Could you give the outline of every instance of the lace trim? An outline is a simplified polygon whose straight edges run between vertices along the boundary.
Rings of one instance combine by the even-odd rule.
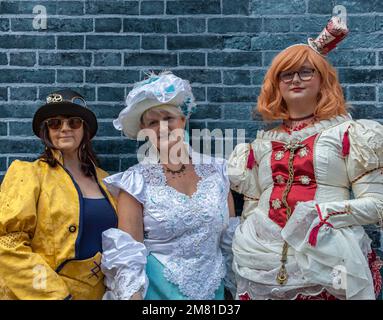
[[[213,189],[225,191],[220,187],[223,183],[220,172],[215,164],[193,163],[196,174],[200,177],[194,194],[189,197],[168,185],[166,180],[166,176],[161,164],[142,165],[138,164],[135,169],[140,171],[146,184],[151,187],[147,189],[150,194],[151,201],[160,206],[163,201],[172,202],[174,209],[161,213],[161,220],[164,224],[164,228],[175,237],[174,241],[175,247],[164,266],[163,275],[170,282],[178,286],[181,293],[191,299],[200,300],[214,299],[215,293],[226,273],[223,256],[219,248],[220,235],[223,229],[225,204],[221,200],[221,194],[217,199],[209,195]],[[153,186],[161,186],[161,188],[150,188]],[[177,210],[180,206],[183,210]],[[149,209],[148,214],[151,214]]]
[[[143,177],[146,184],[154,186],[165,186],[166,184],[166,179],[163,173],[162,165],[158,164],[139,164],[132,168],[132,170],[137,170]]]
[[[223,261],[222,253],[217,248],[224,221],[222,204],[217,200],[218,205],[216,210],[202,204],[211,201],[208,196],[212,189],[218,189],[222,182],[216,166],[212,164],[197,164],[193,165],[196,173],[200,178],[195,193],[190,197],[167,185],[165,174],[161,164],[147,165],[142,165],[137,168],[141,171],[146,183],[151,186],[159,186],[163,187],[157,190],[150,188],[150,196],[158,205],[165,200],[174,202],[174,207],[182,206],[184,210],[167,211],[162,218],[166,230],[177,237],[175,249],[164,266],[163,275],[170,282],[178,286],[181,293],[191,299],[201,300],[208,299],[214,299],[215,292],[220,285],[226,271]],[[216,258],[211,261],[211,256],[207,257],[206,253],[210,253]],[[218,175],[211,178],[207,179],[213,175]]]
[[[217,170],[214,165],[210,164],[195,164],[194,167],[197,175],[202,178],[206,178],[211,175],[217,172]]]
[[[209,269],[210,274],[206,274],[204,268],[196,269],[199,264],[198,260],[192,261],[191,262],[186,259],[183,259],[180,255],[183,250],[180,245],[180,250],[173,255],[173,260],[167,263],[163,272],[164,277],[170,282],[178,286],[181,293],[193,300],[213,300],[215,296],[215,292],[219,287],[223,278],[226,276],[226,269],[224,263],[224,259],[220,253],[218,260],[220,263],[213,264]]]
[[[165,228],[176,234],[181,234],[178,240],[174,250],[165,266],[163,273],[164,277],[171,283],[178,285],[180,292],[191,299],[200,300],[205,300],[214,299],[215,293],[226,273],[223,256],[221,251],[217,250],[224,221],[223,212],[215,212],[208,208],[206,211],[200,209],[200,203],[208,200],[207,194],[214,188],[213,184],[218,182],[212,182],[202,178],[195,194],[189,199],[190,211],[184,212],[184,217],[179,220],[174,217],[166,220]],[[206,255],[211,252],[215,259],[211,259],[211,255]],[[180,231],[187,230],[182,235]],[[168,189],[175,193],[175,189]]]
[[[303,140],[311,136],[324,130],[350,120],[352,120],[351,115],[345,116],[338,116],[330,119],[322,120],[313,124],[313,126],[307,127],[299,131],[294,131],[290,136],[287,132],[270,131],[266,131],[262,130],[258,131],[257,135],[257,139],[263,139],[277,141],[288,142],[294,139]]]
[[[146,184],[154,186],[166,186],[171,187],[167,185],[167,179],[161,164],[138,164],[127,171],[132,171],[136,170],[141,173],[144,179]],[[212,164],[194,164],[194,168],[197,175],[202,179],[204,179],[213,174],[217,172],[216,167]]]
[[[118,300],[127,300],[131,299],[132,295],[138,292],[142,293],[144,289],[145,284],[145,280],[146,279],[141,276],[135,279],[132,279],[132,275],[131,274],[125,275],[127,274],[120,274],[115,280],[115,287],[114,291]]]

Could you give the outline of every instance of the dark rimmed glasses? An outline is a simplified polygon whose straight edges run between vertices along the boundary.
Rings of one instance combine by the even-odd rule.
[[[279,79],[284,82],[284,83],[289,84],[293,81],[295,74],[299,74],[298,75],[301,81],[310,81],[313,77],[315,73],[316,70],[312,68],[303,68],[297,71],[284,71],[279,74]]]
[[[45,122],[48,128],[53,130],[57,130],[61,129],[65,121],[68,125],[71,129],[80,129],[83,124],[83,119],[79,117],[71,117],[66,119],[54,118],[47,119]]]

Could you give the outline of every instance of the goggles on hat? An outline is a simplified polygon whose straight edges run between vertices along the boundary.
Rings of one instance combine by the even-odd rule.
[[[62,95],[57,93],[55,93],[49,95],[46,100],[47,103],[56,103],[66,101],[71,102],[78,105],[85,107],[87,107],[85,100],[81,97],[75,96],[70,99],[64,99]]]

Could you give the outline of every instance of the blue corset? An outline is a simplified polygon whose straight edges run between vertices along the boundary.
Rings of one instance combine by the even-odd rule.
[[[83,206],[82,233],[80,242],[78,259],[81,260],[87,259],[93,257],[98,252],[102,252],[102,233],[108,229],[117,227],[118,222],[115,211],[109,202],[106,198],[97,199],[83,198]]]

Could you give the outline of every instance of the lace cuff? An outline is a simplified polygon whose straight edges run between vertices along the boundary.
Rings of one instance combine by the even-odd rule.
[[[148,279],[146,275],[145,268],[147,261],[147,252],[146,247],[142,243],[135,240],[127,233],[119,229],[112,228],[102,233],[102,239],[103,253],[101,263],[101,267],[105,277],[105,283],[107,290],[103,298],[105,300],[129,300],[134,293],[141,291],[143,297],[145,296],[148,286]]]
[[[224,279],[224,283],[225,287],[229,289],[233,297],[235,297],[236,291],[236,284],[235,275],[233,271],[232,265],[233,261],[232,242],[233,236],[236,229],[240,222],[240,217],[230,217],[229,222],[227,229],[223,233],[221,239],[221,243],[220,245],[225,262],[226,268],[226,275]]]

